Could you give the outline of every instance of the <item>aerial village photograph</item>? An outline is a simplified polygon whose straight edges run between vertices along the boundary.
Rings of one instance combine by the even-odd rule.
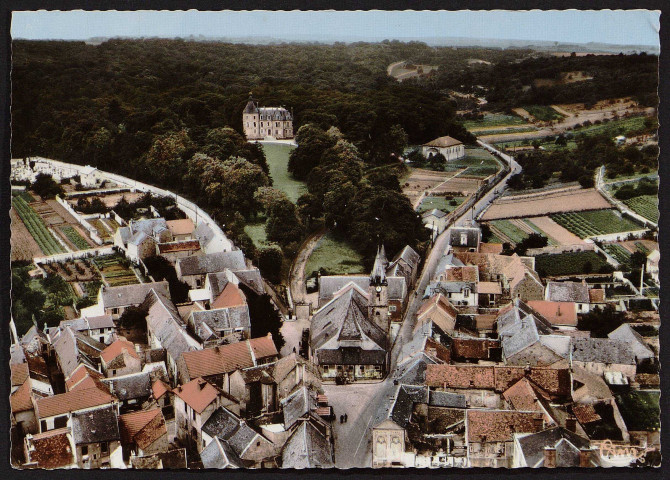
[[[11,465],[17,469],[284,469],[654,467],[660,463],[660,392],[659,359],[658,114],[660,12],[647,10],[553,11],[40,11],[13,11],[11,31],[11,295],[10,346]]]

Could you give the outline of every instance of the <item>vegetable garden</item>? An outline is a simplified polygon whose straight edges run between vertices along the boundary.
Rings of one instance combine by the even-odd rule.
[[[604,258],[593,251],[585,251],[581,252],[569,252],[558,254],[544,254],[535,257],[535,268],[539,275],[543,277],[596,273],[607,271],[611,271],[611,268]]]
[[[60,227],[61,232],[66,236],[69,241],[77,247],[77,249],[82,250],[90,249],[90,246],[86,240],[71,226]]]
[[[613,209],[606,209],[602,210],[598,210],[578,212],[560,213],[550,215],[551,219],[568,230],[572,232],[581,238],[585,238],[591,236],[639,230],[643,228],[632,220],[617,214]]]
[[[130,267],[128,260],[115,254],[97,257],[93,261],[103,277],[103,281],[110,286],[120,286],[140,283],[135,273]]]
[[[640,215],[657,224],[659,219],[658,198],[659,197],[651,195],[645,195],[636,197],[625,200],[623,203]]]
[[[54,237],[48,229],[39,214],[30,207],[23,196],[19,195],[13,199],[13,205],[18,214],[28,230],[35,240],[42,251],[47,255],[51,255],[66,252],[63,247]]]

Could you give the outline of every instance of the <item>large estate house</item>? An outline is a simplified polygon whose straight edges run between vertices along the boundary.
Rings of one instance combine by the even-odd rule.
[[[284,139],[293,138],[293,118],[292,113],[285,108],[281,107],[260,107],[250,94],[249,99],[243,113],[243,126],[245,135],[248,140],[256,140],[271,137],[275,139]]]

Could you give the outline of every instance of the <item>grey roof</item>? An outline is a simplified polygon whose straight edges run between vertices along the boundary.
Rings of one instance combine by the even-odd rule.
[[[137,457],[131,457],[131,464],[133,468],[140,469],[157,468],[157,465],[162,465],[162,469],[185,469],[187,466],[187,457],[185,448],[180,448],[152,455]]]
[[[427,211],[422,214],[422,218],[425,218],[429,216],[434,216],[437,218],[442,218],[447,216],[447,213],[443,212],[443,211],[436,208],[433,209],[428,211]]]
[[[257,438],[267,441],[267,439],[254,430],[243,420],[238,417],[233,413],[223,407],[221,407],[214,412],[203,426],[202,430],[212,437],[218,437],[221,441],[226,441],[237,455],[242,456],[247,447]]]
[[[642,336],[631,327],[630,324],[622,324],[621,326],[608,334],[609,338],[622,341],[628,344],[631,348],[634,354],[638,360],[652,358],[656,355],[644,340]]]
[[[333,298],[334,294],[340,290],[349,283],[353,282],[363,290],[367,292],[370,285],[370,276],[346,275],[341,276],[321,276],[319,282],[319,305],[322,306]],[[391,300],[404,300],[407,292],[407,288],[405,278],[401,277],[387,277],[388,285],[388,298]]]
[[[212,298],[216,299],[224,289],[229,282],[228,277],[228,271],[220,271],[222,272],[208,273],[206,276],[206,281],[209,282],[210,287],[210,291]]]
[[[365,335],[381,349],[386,349],[386,334],[376,325],[367,319],[368,299],[356,288],[353,286],[318,310],[312,318],[310,332],[310,342],[314,351],[334,337],[341,341],[362,340]]]
[[[479,243],[481,231],[478,227],[451,227],[448,232],[449,240],[449,245],[459,247],[476,248]],[[462,234],[465,234],[465,245],[462,241]]]
[[[131,240],[137,233],[141,232],[148,236],[152,236],[161,232],[162,231],[167,229],[167,224],[165,218],[153,218],[149,219],[144,219],[136,221],[130,221],[129,227],[131,234]]]
[[[123,307],[132,305],[137,306],[143,303],[150,291],[154,289],[169,297],[169,288],[168,281],[164,281],[111,287],[103,286],[101,289],[104,308],[112,308]]]
[[[497,317],[497,329],[504,355],[509,358],[540,340],[540,335],[549,335],[553,331],[549,322],[531,309],[525,303],[518,299],[515,299],[514,306]]]
[[[388,266],[388,261],[385,254],[385,250],[382,244],[378,249],[373,266],[370,277],[372,282],[376,284],[382,283],[386,281],[386,269]]]
[[[127,243],[130,245],[134,245],[138,246],[140,245],[145,241],[151,239],[151,237],[144,232],[142,231],[138,231],[131,236]]]
[[[152,394],[150,372],[137,373],[102,379],[103,382],[109,385],[111,393],[117,397],[121,401],[148,397]]]
[[[544,463],[544,453],[545,447],[553,447],[557,449],[557,467],[579,467],[579,449],[589,448],[589,440],[582,437],[561,427],[555,427],[540,432],[519,437],[520,453],[525,460],[528,467],[541,467]],[[572,447],[568,448],[569,443]]]
[[[265,294],[264,286],[261,274],[258,268],[255,267],[251,269],[241,270],[236,270],[234,273],[240,281],[240,282],[248,287],[258,294],[261,295]]]
[[[205,246],[208,243],[216,236],[209,226],[206,222],[200,222],[196,227],[193,234],[196,239],[200,241],[201,245]]]
[[[565,282],[560,282],[548,281],[546,289],[546,299],[550,301],[561,302],[589,303],[590,302],[588,290],[588,285],[584,283],[567,281]]]
[[[250,96],[248,101],[243,112],[243,113],[247,114],[258,113],[258,107],[256,103],[255,101],[254,103],[253,97]]]
[[[64,326],[69,326],[77,331],[86,331],[94,329],[111,328],[115,328],[115,324],[111,315],[100,315],[102,316],[86,317],[82,317],[72,320],[64,320],[60,322],[59,326],[66,327]]]
[[[204,275],[210,273],[221,272],[226,269],[234,271],[247,269],[243,252],[240,250],[213,253],[182,258],[177,260],[182,276],[195,275]]]
[[[407,264],[411,266],[417,266],[420,260],[420,256],[411,246],[407,245],[392,259],[391,266],[400,260],[402,260]]]
[[[378,365],[383,366],[386,362],[386,352],[381,350],[366,350],[356,347],[343,347],[336,350],[329,350],[323,349],[316,351],[319,365]]]
[[[240,458],[225,440],[221,440],[217,437],[215,437],[201,452],[200,457],[204,468],[215,468],[219,469],[226,468],[242,468],[244,465]]]
[[[398,366],[394,375],[401,383],[420,385],[425,383],[426,375],[426,365],[438,363],[423,352],[410,360],[405,362]]]
[[[20,364],[26,362],[25,352],[22,346],[17,344],[12,344],[10,348],[10,365]]]
[[[309,414],[309,412],[316,408],[316,402],[307,387],[303,386],[290,395],[282,401],[283,410],[284,428],[287,430],[291,428],[299,419]]]
[[[636,363],[633,351],[630,345],[623,341],[606,338],[573,338],[572,357],[573,361],[577,361],[589,363],[619,364],[632,365]]]
[[[445,294],[452,293],[461,293],[464,289],[468,288],[473,292],[477,282],[453,281],[446,282],[444,281],[439,281],[437,282],[431,282],[426,288],[423,298],[427,298],[432,296],[437,293],[441,293]]]
[[[437,391],[430,391],[429,396],[429,400],[428,404],[432,406],[446,407],[457,408],[466,408],[466,400],[465,395],[447,392]]]
[[[411,419],[413,408],[415,403],[428,404],[429,395],[427,386],[400,385],[397,393],[395,402],[390,413],[390,417],[395,423],[404,428],[408,425]]]
[[[248,304],[239,306],[203,311],[195,310],[191,312],[194,327],[197,329],[201,324],[205,323],[214,331],[241,328],[250,329],[251,323]]]
[[[91,338],[74,331],[69,327],[65,327],[53,342],[54,349],[56,353],[59,365],[65,377],[68,378],[80,363],[84,363],[97,370],[96,363],[93,359],[96,356],[105,348],[105,345],[98,342]],[[88,350],[88,353],[82,351],[82,348]]]
[[[309,420],[305,420],[300,423],[284,445],[282,453],[282,468],[331,468],[335,466],[332,445],[328,438]]]
[[[76,445],[112,441],[120,439],[120,435],[116,407],[113,406],[104,408],[86,411],[72,414],[72,431],[74,440]]]
[[[424,352],[427,338],[431,336],[433,327],[432,321],[425,321],[414,331],[410,340],[402,345],[400,360],[402,361],[415,355]]]
[[[458,267],[466,265],[462,261],[453,255],[453,253],[449,253],[442,256],[439,261],[435,271],[436,273],[444,271],[449,266],[453,266]]]
[[[162,294],[152,289],[142,307],[148,312],[146,319],[147,327],[159,341],[162,348],[176,361],[180,358],[181,354],[194,349],[194,346],[189,343],[188,339],[188,335],[177,310],[173,303]]]

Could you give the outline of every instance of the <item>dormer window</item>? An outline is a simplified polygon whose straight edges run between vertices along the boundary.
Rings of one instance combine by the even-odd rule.
[[[460,235],[460,239],[462,247],[467,245],[467,233],[463,232]]]

